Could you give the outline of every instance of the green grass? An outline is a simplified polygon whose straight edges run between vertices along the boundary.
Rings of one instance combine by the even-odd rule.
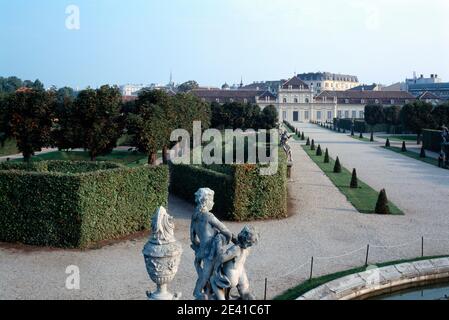
[[[301,136],[299,136],[292,130],[286,125],[284,123],[284,128],[286,129],[288,133],[293,134],[293,137],[294,139],[299,141],[300,139],[301,141],[300,137]]]
[[[333,183],[346,197],[349,202],[361,213],[374,214],[376,204],[378,199],[379,193],[363,182],[364,181],[358,180],[359,188],[355,189],[349,188],[350,184],[352,173],[343,167],[344,163],[342,163],[342,173],[333,173],[335,161],[331,158],[329,164],[324,163],[324,156],[316,156],[316,151],[311,151],[309,146],[303,146],[303,148],[309,156],[320,168]],[[403,212],[390,201],[389,204],[391,214],[396,215],[403,215]]]
[[[369,140],[371,139],[366,137],[360,138],[360,135],[358,134],[353,136],[349,135],[349,137],[350,137],[357,140],[365,142],[372,142]]]
[[[294,300],[306,293],[320,286],[332,281],[349,275],[366,271],[366,267],[363,266],[331,274],[308,280],[295,287],[288,290],[284,293],[274,298],[274,300]],[[411,259],[392,261],[383,263],[375,264],[378,268],[394,265],[425,260],[435,259],[449,257],[447,256],[432,256],[430,257],[426,257]]]
[[[402,152],[402,148],[398,147],[390,147],[388,148],[384,146],[383,148],[403,155],[425,163],[433,165],[438,167],[438,160],[434,158],[428,156],[425,158],[421,158],[419,153],[414,152],[410,151]]]
[[[20,153],[17,148],[16,145],[16,141],[11,139],[7,139],[4,143],[4,144],[2,147],[0,144],[0,156],[7,156],[16,154]]]
[[[140,153],[136,152],[120,151],[113,151],[111,154],[104,156],[97,157],[97,161],[109,161],[126,165],[131,167],[146,164],[147,162],[147,155]],[[55,160],[82,161],[90,161],[90,157],[88,152],[80,151],[56,151],[34,156],[32,157],[32,161]],[[16,159],[15,162],[24,161],[21,159]]]
[[[383,136],[378,136],[379,138],[386,139],[388,138],[391,141],[401,141],[399,142],[406,141],[417,141],[417,135],[381,135]]]

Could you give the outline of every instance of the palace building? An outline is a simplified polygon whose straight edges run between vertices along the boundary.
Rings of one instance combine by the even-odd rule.
[[[417,99],[411,94],[404,91],[368,91],[348,90],[344,91],[334,90],[326,90],[316,93],[313,88],[298,76],[295,76],[280,85],[275,93],[271,90],[257,90],[260,88],[248,89],[231,90],[209,89],[193,90],[192,93],[201,98],[203,101],[221,103],[239,102],[244,103],[254,103],[259,105],[262,109],[269,105],[273,105],[278,109],[280,121],[286,120],[292,123],[297,122],[324,121],[331,121],[335,118],[364,118],[364,110],[366,105],[371,104],[381,104],[385,106],[396,105],[401,106]]]

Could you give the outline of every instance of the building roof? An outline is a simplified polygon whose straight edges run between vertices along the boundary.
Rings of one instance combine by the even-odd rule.
[[[261,100],[276,101],[277,97],[276,95],[271,92],[267,90],[268,91],[265,91],[262,95],[258,96],[258,99]]]
[[[243,86],[239,89],[248,90],[248,89],[255,90],[269,90],[269,89],[273,90],[277,90],[279,87],[280,86],[288,80],[274,80],[276,81],[271,81],[255,82],[251,84]]]
[[[408,88],[410,91],[419,90],[435,91],[438,90],[449,90],[449,82],[445,82],[447,83],[439,83],[419,84],[410,84],[409,83]]]
[[[440,100],[440,97],[439,97],[432,93],[428,91],[425,92],[421,94],[416,98],[419,100]]]
[[[307,89],[305,90],[309,89],[309,86],[297,76],[294,76],[289,80],[285,82],[282,86],[283,89]]]
[[[324,91],[319,94],[315,99],[316,102],[325,102],[323,101],[331,102],[337,99],[338,104],[372,104],[376,103],[388,105],[393,104],[404,104],[409,101],[416,99],[412,94],[404,91],[347,91]]]
[[[360,85],[353,88],[349,89],[349,91],[373,91],[378,90],[379,86],[380,85],[374,84],[370,85]]]
[[[261,95],[265,93],[265,91],[257,90],[232,90],[210,89],[197,89],[191,91],[191,93],[204,100],[208,102],[217,102],[221,103],[232,102],[241,102],[256,103],[256,97]]]
[[[324,80],[338,81],[353,82],[358,83],[358,77],[356,76],[340,74],[331,73],[327,72],[316,72],[314,73],[303,73],[298,75],[298,77],[304,81],[326,81]]]

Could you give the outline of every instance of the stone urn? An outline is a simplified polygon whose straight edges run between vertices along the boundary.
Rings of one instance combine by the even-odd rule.
[[[164,207],[159,207],[152,219],[152,233],[150,238],[144,247],[143,252],[147,271],[152,281],[156,283],[157,287],[157,291],[153,292],[147,292],[147,295],[150,300],[176,300],[180,298],[180,294],[173,294],[168,291],[168,285],[174,278],[178,270],[182,253],[182,248],[180,243],[174,238],[174,223],[173,218],[169,215]]]

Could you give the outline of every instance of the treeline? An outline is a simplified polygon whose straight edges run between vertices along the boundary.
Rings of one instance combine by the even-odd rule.
[[[170,94],[160,90],[143,90],[135,101],[124,103],[118,87],[105,85],[97,89],[88,89],[77,92],[76,96],[69,91],[62,95],[55,87],[47,91],[39,89],[20,90],[0,98],[0,135],[3,142],[10,137],[16,141],[18,150],[22,153],[25,161],[29,161],[34,154],[46,147],[55,147],[61,150],[80,148],[88,150],[92,161],[99,156],[109,154],[117,145],[118,139],[125,134],[131,137],[130,146],[148,155],[148,163],[155,164],[158,151],[162,150],[166,162],[166,151],[171,147],[170,136],[174,129],[184,129],[191,133],[193,121],[201,121],[204,130],[211,126],[218,128],[268,128],[274,128],[277,123],[277,110],[272,106],[261,111],[258,106],[242,104],[220,105],[211,105],[188,93]]]
[[[402,126],[403,129],[417,134],[419,143],[423,128],[424,129],[441,129],[442,126],[447,126],[449,123],[449,102],[435,106],[427,102],[415,100],[414,102],[407,104],[402,107],[398,106],[384,107],[381,105],[367,105],[365,108],[365,120],[369,125],[374,126],[380,124],[387,124],[397,126]]]

